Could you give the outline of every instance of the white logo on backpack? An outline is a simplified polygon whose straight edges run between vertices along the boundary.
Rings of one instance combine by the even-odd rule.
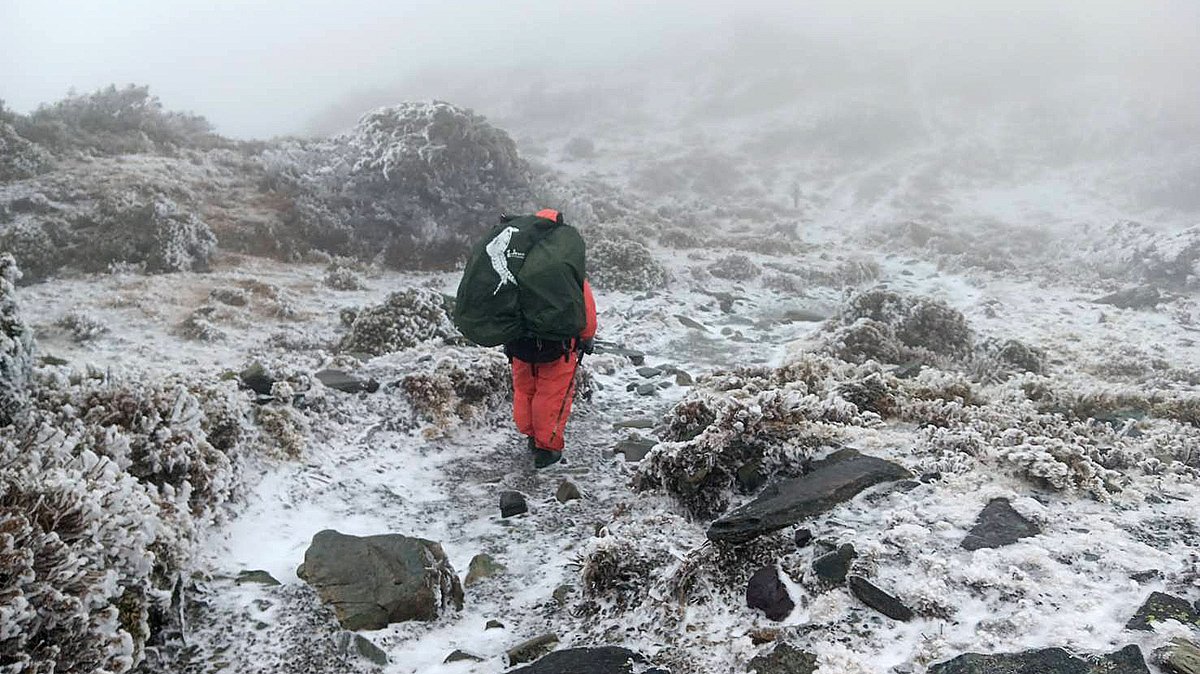
[[[517,281],[508,267],[506,252],[513,234],[520,231],[514,227],[505,227],[485,248],[492,265],[500,280],[493,294],[496,295],[508,283],[516,285]]]

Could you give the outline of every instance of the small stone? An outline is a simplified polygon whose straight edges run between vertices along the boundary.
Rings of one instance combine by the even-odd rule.
[[[856,550],[852,544],[843,544],[835,551],[824,555],[813,561],[812,567],[815,574],[825,582],[837,585],[845,583],[851,565],[856,556]]]
[[[829,318],[829,316],[820,312],[804,309],[793,309],[783,312],[782,321],[786,323],[799,322],[821,322]]]
[[[632,392],[636,390],[641,385],[637,382],[633,382],[626,385],[626,391]]]
[[[779,638],[780,631],[775,628],[758,628],[750,631],[748,635],[754,645],[761,645],[767,643],[775,642]]]
[[[531,662],[548,653],[559,641],[558,636],[550,632],[530,639],[515,646],[507,651],[507,658],[509,666]]]
[[[512,491],[505,491],[500,494],[500,507],[502,519],[528,512],[528,506],[525,498],[520,492]]]
[[[689,328],[703,331],[707,331],[709,329],[701,323],[684,315],[676,315],[676,317],[684,326]]]
[[[1013,509],[1007,498],[997,498],[991,500],[979,515],[974,526],[961,543],[961,547],[971,551],[987,548],[996,548],[1014,543],[1023,538],[1034,536],[1040,533],[1040,528],[1022,516]]]
[[[564,606],[568,603],[568,598],[572,590],[572,586],[568,584],[559,585],[553,592],[552,597],[559,606]]]
[[[688,373],[682,370],[675,373],[675,382],[677,386],[683,387],[692,386],[694,383],[694,378]]]
[[[484,552],[476,555],[470,560],[467,573],[464,580],[464,586],[473,586],[485,579],[492,577],[505,570],[504,565],[497,562],[494,558]]]
[[[331,369],[326,369],[317,372],[314,376],[326,387],[346,393],[358,393],[362,392],[375,393],[380,387],[379,381],[369,378],[361,378],[341,370]]]
[[[1160,592],[1153,592],[1127,625],[1127,629],[1148,631],[1153,629],[1151,624],[1168,620],[1175,620],[1185,625],[1200,626],[1200,613],[1186,600]]]
[[[564,480],[559,486],[556,492],[556,498],[560,503],[564,503],[582,498],[580,491],[576,485],[569,480]]]
[[[242,570],[234,580],[237,585],[248,583],[260,584],[268,586],[277,586],[282,584],[269,573],[263,570]]]
[[[663,374],[663,370],[655,367],[639,367],[636,371],[638,375],[644,378],[652,378],[657,377]]]
[[[1158,289],[1153,286],[1139,286],[1122,290],[1093,300],[1094,303],[1111,305],[1119,308],[1134,309],[1153,308],[1163,301],[1162,297]]]
[[[814,654],[800,650],[788,644],[780,643],[769,653],[757,656],[748,663],[748,671],[752,671],[758,674],[813,674],[817,669],[817,659]]]
[[[1160,661],[1168,671],[1174,674],[1200,674],[1200,648],[1197,644],[1182,638],[1176,638],[1166,648],[1160,657]]]
[[[797,548],[803,548],[808,546],[813,541],[813,534],[811,530],[807,528],[797,528],[794,533],[794,540]]]
[[[443,662],[446,664],[463,661],[482,662],[483,658],[459,649],[457,649],[447,656]]]
[[[641,384],[636,387],[636,393],[641,396],[649,396],[653,395],[659,389],[654,383],[646,383],[645,384]]]
[[[914,616],[913,612],[895,597],[887,593],[860,576],[850,576],[848,580],[849,590],[863,603],[890,618],[900,621],[910,621]]]
[[[486,622],[485,626],[485,630],[496,629],[505,629],[505,625],[500,621],[493,619],[491,619]]]
[[[1161,579],[1163,575],[1162,572],[1156,569],[1149,569],[1149,570],[1138,572],[1131,574],[1131,579],[1139,583],[1145,583],[1154,580]]]
[[[753,460],[744,464],[738,468],[735,474],[735,480],[739,489],[742,493],[749,494],[756,491],[766,484],[768,477],[764,471],[760,460]]]
[[[338,651],[346,655],[357,655],[379,666],[386,666],[389,661],[386,653],[368,639],[351,631],[341,631],[335,637]]]
[[[614,451],[624,455],[626,462],[639,462],[652,450],[656,443],[646,439],[635,437],[630,437],[618,443]]]
[[[747,586],[746,599],[748,607],[762,610],[769,619],[776,621],[782,621],[790,614],[794,607],[794,603],[789,594],[787,588],[779,577],[778,570],[773,566],[765,566],[757,571],[751,578]]]

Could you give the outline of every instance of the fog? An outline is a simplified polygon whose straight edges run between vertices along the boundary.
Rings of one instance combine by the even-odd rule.
[[[1200,5],[1190,0],[1029,2],[982,2],[857,0],[853,2],[683,2],[637,3],[520,1],[516,2],[388,2],[353,0],[337,6],[315,1],[206,2],[190,0],[116,2],[5,0],[0,12],[0,98],[22,113],[63,96],[71,87],[84,92],[112,83],[148,83],[168,107],[206,115],[222,133],[241,138],[330,131],[349,124],[367,106],[408,98],[445,97],[489,111],[498,95],[518,96],[537,87],[555,90],[602,82],[619,93],[623,78],[659,78],[679,86],[770,76],[742,107],[847,88],[886,96],[945,97],[970,105],[1052,99],[1086,89],[1098,106],[1131,102],[1185,122],[1200,113]]]

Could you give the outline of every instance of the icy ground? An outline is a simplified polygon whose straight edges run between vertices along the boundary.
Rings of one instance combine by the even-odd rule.
[[[364,660],[349,666],[331,647],[337,627],[294,573],[313,534],[327,527],[358,535],[394,532],[440,541],[460,575],[474,554],[487,552],[507,567],[499,576],[467,589],[466,608],[432,623],[406,623],[363,634],[388,654],[387,672],[501,672],[504,651],[531,636],[554,631],[563,645],[623,644],[681,672],[743,671],[747,660],[766,649],[747,636],[758,627],[780,627],[748,608],[737,591],[702,605],[678,606],[676,626],[656,625],[652,606],[592,615],[579,613],[579,563],[600,528],[647,532],[678,561],[704,546],[706,522],[685,523],[672,498],[628,489],[634,468],[611,450],[631,431],[614,429],[613,423],[634,418],[659,419],[687,390],[674,385],[646,398],[626,390],[627,384],[644,381],[626,358],[599,354],[587,362],[600,386],[590,403],[580,403],[568,429],[567,465],[536,474],[503,409],[444,434],[402,430],[393,422],[403,409],[387,384],[422,362],[449,354],[433,344],[367,362],[360,370],[386,384],[378,394],[328,394],[332,411],[310,421],[308,445],[299,461],[266,465],[254,494],[205,545],[187,635],[192,654],[186,672],[321,672],[373,667]],[[853,542],[862,552],[895,545],[909,552],[906,559],[880,558],[875,578],[902,597],[955,607],[953,619],[892,623],[866,609],[841,588],[813,597],[793,586],[797,607],[783,625],[802,626],[807,648],[821,656],[822,674],[887,671],[895,665],[923,666],[969,650],[1004,651],[1055,645],[1102,652],[1138,642],[1148,654],[1175,630],[1142,634],[1124,631],[1124,624],[1152,589],[1200,598],[1200,483],[1185,474],[1144,475],[1109,504],[1074,493],[1042,491],[1001,471],[973,470],[905,491],[876,490],[810,523],[820,538]],[[324,286],[325,267],[226,256],[213,273],[154,276],[101,275],[53,281],[20,290],[24,311],[38,331],[42,353],[133,374],[187,371],[210,377],[261,360],[309,372],[338,361],[329,352],[339,335],[339,309],[376,303],[392,291],[420,284],[452,294],[457,276],[371,272],[366,291],[337,291]],[[1096,365],[1130,353],[1162,357],[1179,371],[1199,368],[1197,297],[1181,297],[1157,311],[1119,310],[1090,303],[1102,288],[939,271],[933,262],[857,247],[826,232],[813,232],[804,253],[769,258],[788,267],[832,266],[845,259],[874,260],[889,288],[943,299],[963,312],[978,334],[1020,339],[1050,353],[1052,375],[1068,382],[1092,382]],[[647,295],[598,291],[601,338],[647,352],[647,365],[671,364],[697,377],[723,367],[779,363],[807,347],[817,323],[779,321],[786,309],[834,312],[844,289],[815,284],[800,295],[770,291],[758,281],[694,280],[690,270],[727,255],[722,249],[680,253],[661,250],[675,282]],[[1043,534],[1002,549],[967,552],[956,547],[983,505],[994,496],[1011,496],[1018,510],[1043,525]],[[919,470],[922,461],[912,453],[918,429],[899,422],[848,430],[850,445]],[[177,326],[221,288],[246,288],[251,300],[245,307],[224,306],[209,319],[225,335],[212,343],[188,339]],[[110,326],[111,331],[79,344],[55,324],[71,311],[82,311]],[[499,517],[498,494],[511,488],[528,496],[530,514],[506,520]],[[266,569],[283,586],[236,585],[232,577],[247,569]],[[564,478],[578,484],[585,498],[560,505],[553,495]],[[455,648],[482,656],[483,662],[442,663]],[[737,295],[731,312],[722,312],[714,292]],[[1161,573],[1139,583],[1129,575],[1153,569]],[[679,315],[700,322],[705,328],[686,327]],[[483,629],[489,619],[502,621],[504,629]]]

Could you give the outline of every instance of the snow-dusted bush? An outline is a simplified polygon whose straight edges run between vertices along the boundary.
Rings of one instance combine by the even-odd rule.
[[[507,359],[498,351],[487,349],[470,349],[441,359],[430,370],[406,375],[401,382],[401,387],[414,410],[425,423],[433,424],[425,430],[430,434],[442,433],[456,423],[481,420],[506,408],[504,401],[511,398],[511,373]]]
[[[390,295],[382,304],[360,310],[356,313],[348,333],[340,345],[342,351],[377,356],[410,348],[423,341],[453,337],[457,334],[447,312],[446,299],[439,293],[425,288],[410,288]]]
[[[469,110],[437,101],[430,103],[408,103],[381,108],[365,115],[354,129],[340,136],[317,142],[289,142],[263,155],[269,184],[291,198],[293,205],[286,227],[271,233],[285,249],[302,250],[309,248],[370,260],[379,255],[384,263],[401,268],[444,268],[454,265],[500,213],[532,205],[531,173],[509,136]]]
[[[1178,289],[1194,288],[1200,281],[1200,225],[1178,232],[1161,233],[1135,221],[1118,221],[1103,231],[1092,234],[1092,241],[1081,244],[1079,256],[1071,261],[1075,266],[1090,266],[1102,277],[1124,280],[1132,278],[1142,282]]]
[[[660,287],[667,280],[667,271],[646,246],[634,240],[619,240],[601,239],[588,248],[588,270],[590,279],[598,288],[614,290],[639,291],[648,290]]]
[[[704,238],[689,229],[678,227],[670,227],[662,229],[658,232],[657,237],[660,244],[666,247],[678,249],[692,249],[703,248],[706,244]]]
[[[1035,374],[1043,374],[1047,366],[1047,357],[1044,351],[1014,339],[1002,340],[988,338],[977,344],[968,364],[968,368],[976,380],[988,382],[1002,381],[1016,374],[1030,373]]]
[[[879,415],[864,411],[835,392],[839,384],[863,379],[875,371],[810,355],[779,369],[745,369],[716,374],[703,381],[667,414],[662,432],[662,440],[641,463],[634,483],[637,490],[662,489],[678,499],[695,518],[709,519],[726,510],[735,488],[751,489],[757,485],[738,478],[751,473],[769,477],[772,473],[798,471],[814,449],[834,443],[845,426],[877,423]]]
[[[811,284],[808,283],[798,275],[776,271],[764,274],[761,281],[762,284],[765,289],[794,296],[803,296]]]
[[[973,334],[962,314],[945,303],[927,298],[910,296],[877,288],[854,295],[838,316],[826,323],[832,333],[827,340],[827,348],[845,360],[860,362],[869,358],[883,362],[934,357],[964,358],[973,346]]]
[[[0,255],[0,426],[13,423],[25,407],[28,397],[27,387],[32,370],[34,345],[32,333],[20,315],[15,296],[15,283],[22,277],[12,254],[4,253]]]
[[[329,270],[324,278],[324,282],[326,286],[335,290],[348,291],[354,291],[365,290],[367,287],[366,283],[362,276],[352,269],[345,266],[336,266]]]
[[[0,120],[0,184],[32,177],[46,170],[52,162],[49,154],[38,145],[21,136],[9,121]]]
[[[214,301],[230,306],[243,307],[248,305],[250,301],[250,293],[243,289],[239,288],[215,288],[209,293],[209,298]]]
[[[727,255],[708,265],[707,270],[714,276],[719,278],[737,281],[746,281],[756,278],[761,275],[762,269],[744,254],[735,253]]]
[[[56,325],[66,331],[75,342],[84,343],[110,331],[107,324],[82,310],[73,310],[64,315],[56,321]]]
[[[15,121],[22,136],[57,152],[76,151],[104,154],[122,154],[173,150],[180,147],[213,147],[222,143],[212,132],[211,125],[202,117],[185,113],[165,111],[158,98],[150,94],[149,87],[130,85],[120,89],[113,85],[91,93],[71,95],[56,103],[42,106],[27,117]]]
[[[40,217],[36,219],[24,217],[5,226],[0,232],[0,249],[10,253],[20,265],[22,270],[22,279],[26,284],[42,280],[56,271],[63,265],[65,253],[64,248],[68,239],[66,233],[68,229],[66,223],[55,217]]]
[[[114,263],[142,263],[149,272],[205,271],[216,248],[216,237],[208,226],[196,214],[183,210],[173,201],[161,195],[144,195],[128,191],[111,195],[101,203],[91,223],[92,235],[79,244],[88,247],[90,254],[72,256],[85,269],[99,271]]]
[[[216,307],[209,305],[197,308],[179,324],[177,331],[179,335],[187,339],[206,342],[217,342],[225,339],[226,333],[214,324],[213,317],[217,311]]]

